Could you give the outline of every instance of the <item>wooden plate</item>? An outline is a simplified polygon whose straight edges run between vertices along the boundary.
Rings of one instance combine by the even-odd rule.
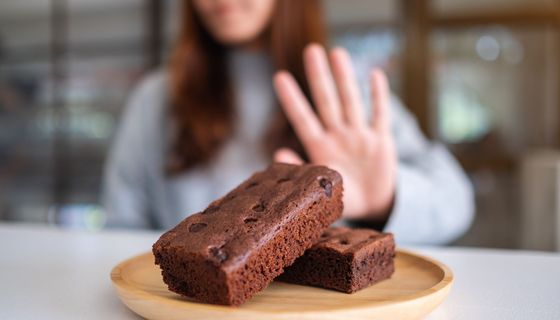
[[[417,319],[427,314],[442,302],[449,292],[453,279],[452,273],[448,267],[437,261],[398,249],[396,257],[396,271],[390,280],[386,280],[353,294],[348,294],[317,288],[274,282],[268,288],[254,296],[251,300],[239,307],[220,306],[200,303],[168,291],[166,286],[162,281],[159,268],[154,263],[153,254],[147,253],[127,260],[114,267],[111,273],[111,278],[121,300],[134,312],[148,319],[268,319],[386,319]]]

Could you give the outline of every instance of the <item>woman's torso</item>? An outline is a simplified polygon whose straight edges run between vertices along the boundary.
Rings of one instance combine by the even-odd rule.
[[[148,191],[151,201],[149,213],[156,227],[165,228],[173,226],[184,217],[202,210],[212,201],[222,196],[257,170],[265,168],[270,162],[270,158],[265,152],[262,139],[272,116],[277,109],[272,86],[272,69],[267,57],[261,53],[234,52],[229,57],[229,64],[235,95],[234,131],[231,137],[226,140],[213,160],[181,174],[171,177],[164,175],[165,155],[173,137],[173,122],[167,116],[168,105],[166,75],[162,73],[153,76],[152,83],[155,98],[151,107],[154,108],[154,130],[155,143],[161,146],[160,153],[147,169],[151,187]]]

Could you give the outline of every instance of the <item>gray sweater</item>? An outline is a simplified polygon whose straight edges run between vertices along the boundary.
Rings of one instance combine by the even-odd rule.
[[[178,176],[168,177],[164,174],[165,157],[173,134],[173,126],[167,111],[168,106],[166,77],[163,71],[150,76],[142,82],[132,94],[126,107],[117,135],[106,164],[103,194],[103,202],[108,215],[108,225],[116,227],[151,228],[165,229],[173,226],[188,215],[202,210],[213,200],[223,195],[255,171],[266,167],[270,161],[261,146],[260,139],[270,118],[275,112],[276,107],[272,85],[272,72],[268,58],[260,54],[236,52],[230,55],[229,64],[234,81],[236,113],[234,133],[221,148],[218,154],[208,165],[195,168]],[[415,120],[394,97],[392,103],[392,129],[396,142],[399,162],[395,205],[384,230],[395,233],[398,244],[440,244],[449,242],[461,235],[468,229],[474,214],[474,204],[472,187],[464,173],[455,160],[443,146],[427,141],[419,129]],[[367,84],[366,73],[357,66],[360,83]],[[363,95],[367,98],[367,85],[363,85]]]

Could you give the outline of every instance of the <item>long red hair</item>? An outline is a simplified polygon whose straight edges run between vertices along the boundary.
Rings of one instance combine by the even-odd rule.
[[[217,153],[220,147],[233,130],[234,98],[226,60],[227,48],[215,40],[203,25],[193,6],[193,1],[183,1],[182,18],[179,37],[171,57],[169,66],[171,115],[177,130],[171,147],[166,169],[171,174],[178,173],[206,163]],[[306,80],[301,56],[305,46],[312,42],[324,44],[326,38],[320,5],[317,0],[277,0],[272,18],[268,26],[261,36],[265,49],[270,55],[274,70],[287,70],[291,72],[302,87],[305,94],[309,97],[309,91]],[[278,114],[270,123],[268,133],[263,139],[263,145],[270,154],[278,147],[290,147],[304,153],[283,113],[278,108]]]

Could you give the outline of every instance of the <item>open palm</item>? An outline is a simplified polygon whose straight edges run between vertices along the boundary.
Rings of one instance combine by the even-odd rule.
[[[338,48],[331,51],[330,62],[323,47],[313,44],[305,48],[304,57],[306,72],[317,114],[313,110],[293,77],[287,71],[279,71],[275,76],[274,82],[282,107],[304,147],[312,163],[325,165],[339,171],[343,178],[345,191],[344,196],[344,217],[352,219],[379,219],[388,213],[394,200],[397,160],[393,138],[390,130],[389,107],[390,99],[388,83],[385,74],[378,70],[373,70],[370,75],[373,112],[373,120],[368,123],[349,55],[344,49]],[[287,149],[279,149],[275,155],[275,162],[303,163],[294,151]]]

